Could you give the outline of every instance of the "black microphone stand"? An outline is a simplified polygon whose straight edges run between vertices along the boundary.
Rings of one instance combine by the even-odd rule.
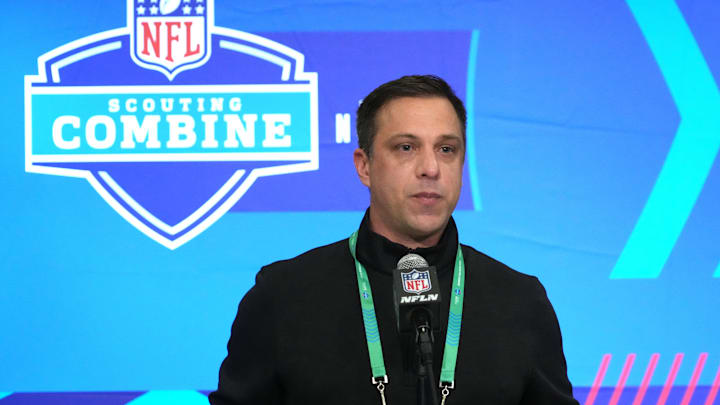
[[[426,316],[418,316],[416,320],[417,329],[416,330],[416,340],[418,356],[418,386],[417,391],[418,405],[437,405],[438,401],[437,388],[435,384],[436,380],[434,375],[433,362],[433,337],[429,322]],[[430,398],[427,397],[427,387],[430,387]]]

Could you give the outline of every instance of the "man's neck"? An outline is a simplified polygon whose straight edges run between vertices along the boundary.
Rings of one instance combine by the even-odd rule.
[[[391,228],[385,225],[384,222],[374,216],[371,208],[370,213],[370,229],[375,233],[384,237],[393,242],[404,246],[410,249],[427,248],[435,246],[439,243],[447,223],[438,231],[429,235],[424,235],[416,237],[398,232],[394,232]]]

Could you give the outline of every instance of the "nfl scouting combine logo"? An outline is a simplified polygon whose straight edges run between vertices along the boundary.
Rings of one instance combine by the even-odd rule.
[[[85,178],[112,208],[141,232],[172,250],[204,231],[233,206],[259,177],[318,170],[318,97],[317,74],[304,71],[304,55],[277,42],[245,32],[213,26],[213,0],[127,0],[127,27],[101,32],[58,47],[38,58],[38,75],[25,77],[25,110],[26,172]]]

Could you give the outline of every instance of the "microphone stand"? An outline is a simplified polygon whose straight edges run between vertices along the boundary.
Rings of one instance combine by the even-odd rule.
[[[435,384],[435,379],[433,367],[433,357],[432,332],[428,320],[418,317],[417,323],[416,337],[417,351],[419,355],[418,370],[418,405],[436,405],[438,402],[437,388]],[[428,385],[430,389],[431,398],[427,398],[427,389]]]

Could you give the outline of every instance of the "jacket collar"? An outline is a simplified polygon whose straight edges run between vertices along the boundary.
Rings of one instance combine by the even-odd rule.
[[[409,253],[415,253],[425,258],[430,266],[436,266],[439,275],[451,269],[454,264],[458,243],[458,235],[455,223],[451,216],[437,245],[426,248],[411,249],[388,239],[372,231],[370,226],[369,209],[367,209],[358,231],[357,254],[358,259],[367,269],[391,275],[401,257]]]

